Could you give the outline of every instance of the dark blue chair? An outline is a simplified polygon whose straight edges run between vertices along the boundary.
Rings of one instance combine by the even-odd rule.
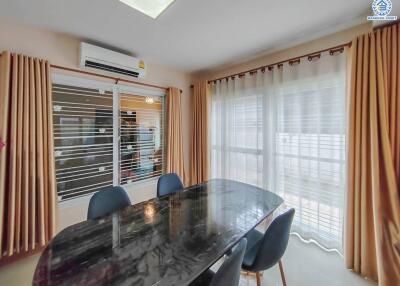
[[[194,281],[189,286],[235,286],[239,285],[241,266],[243,259],[247,243],[247,239],[243,237],[232,252],[223,263],[216,273],[210,270],[208,270],[201,275]]]
[[[295,210],[292,208],[275,218],[264,234],[254,229],[246,235],[248,242],[242,266],[243,270],[256,273],[257,282],[257,286],[260,286],[260,271],[266,270],[279,263],[279,266],[282,279],[283,285],[286,286],[286,282],[281,259],[284,254],[288,244],[291,226],[295,214]]]
[[[159,177],[157,185],[157,197],[159,197],[175,193],[184,189],[183,185],[179,177],[176,173],[169,173],[163,175]]]
[[[92,196],[89,203],[87,218],[90,219],[95,219],[106,215],[128,206],[132,205],[131,204],[128,194],[126,193],[124,189],[118,186],[113,187],[109,187],[99,191]]]

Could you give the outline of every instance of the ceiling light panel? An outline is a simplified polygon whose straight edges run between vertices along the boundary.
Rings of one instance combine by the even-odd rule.
[[[168,6],[172,4],[175,0],[118,0],[129,6],[149,16],[154,19],[156,19]]]

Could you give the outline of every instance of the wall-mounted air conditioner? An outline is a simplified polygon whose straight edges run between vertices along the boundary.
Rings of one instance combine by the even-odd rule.
[[[98,69],[118,74],[121,74],[138,78],[143,78],[146,73],[146,69],[144,61],[135,58],[127,55],[103,48],[86,43],[82,42],[80,48],[80,66],[83,68],[89,68]]]

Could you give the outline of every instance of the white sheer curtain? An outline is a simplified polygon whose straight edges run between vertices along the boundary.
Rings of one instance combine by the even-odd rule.
[[[212,142],[211,159],[212,157],[211,167],[212,177],[230,178],[256,185],[261,185],[263,181],[262,166],[262,148],[263,150],[262,131],[262,94],[259,90],[261,77],[252,76],[248,76],[238,80],[224,81],[213,86],[212,107],[212,119],[211,138]]]
[[[342,236],[344,209],[345,176],[346,110],[345,88],[346,80],[346,58],[345,53],[334,55],[322,54],[320,58],[312,61],[303,58],[300,64],[288,64],[251,75],[247,74],[241,78],[225,80],[212,84],[212,121],[211,132],[212,154],[211,167],[212,177],[227,178],[241,181],[259,186],[275,192],[283,197],[287,206],[296,208],[296,214],[292,230],[305,239],[314,240],[327,248],[342,251]]]

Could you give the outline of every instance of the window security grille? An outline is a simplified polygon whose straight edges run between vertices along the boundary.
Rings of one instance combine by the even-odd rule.
[[[79,86],[53,83],[53,92],[54,146],[57,187],[58,196],[60,201],[81,197],[95,192],[102,188],[118,184],[123,185],[159,176],[163,173],[163,128],[164,98],[160,96],[147,96],[131,94],[120,94],[93,88],[84,88]],[[117,113],[113,109],[113,96],[119,99],[119,109]],[[114,143],[118,143],[119,152],[113,152]],[[118,132],[113,131],[118,126]]]

